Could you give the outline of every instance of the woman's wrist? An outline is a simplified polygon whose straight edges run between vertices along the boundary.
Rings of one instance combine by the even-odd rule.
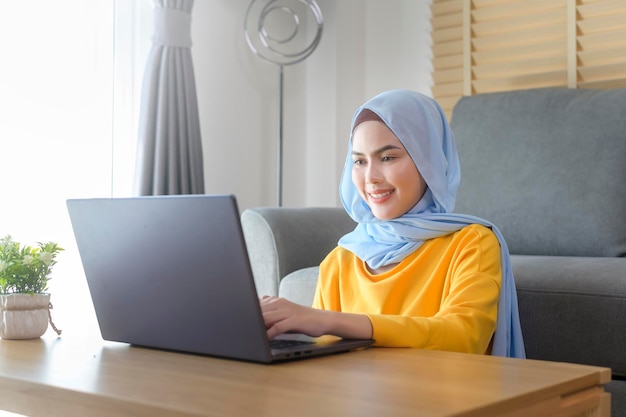
[[[327,330],[325,333],[348,339],[371,339],[373,335],[373,330],[371,322],[368,316],[363,314],[357,314],[332,311],[324,311],[325,315],[324,322]]]

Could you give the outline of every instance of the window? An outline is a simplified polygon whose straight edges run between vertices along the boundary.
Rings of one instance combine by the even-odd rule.
[[[432,7],[434,87],[433,94],[450,118],[454,104],[463,95],[544,87],[594,88],[620,88],[626,86],[626,4],[620,0],[532,0],[433,0]]]
[[[0,235],[10,234],[21,243],[34,244],[39,241],[54,241],[66,249],[59,257],[50,282],[55,323],[62,329],[67,321],[62,317],[81,316],[83,308],[92,309],[65,204],[67,198],[104,197],[130,195],[132,185],[137,110],[144,61],[149,47],[151,10],[148,0],[54,0],[22,0],[3,3],[0,18],[0,44],[3,57],[0,69],[0,166],[2,172],[2,197],[0,201]],[[78,294],[79,304],[72,301],[72,294]]]

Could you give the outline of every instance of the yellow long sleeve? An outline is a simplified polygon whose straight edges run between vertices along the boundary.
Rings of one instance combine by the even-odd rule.
[[[470,225],[452,234],[427,241],[420,248],[389,271],[379,274],[371,274],[363,261],[350,252],[340,247],[335,248],[322,263],[313,307],[328,310],[365,314],[370,318],[373,328],[373,337],[377,346],[396,347],[409,347],[477,353],[489,353],[491,339],[496,327],[497,305],[501,281],[500,250],[498,240],[489,228],[478,225]]]

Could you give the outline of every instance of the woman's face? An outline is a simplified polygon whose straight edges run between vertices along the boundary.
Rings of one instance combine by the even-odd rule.
[[[379,121],[365,121],[358,125],[353,132],[352,143],[352,157],[353,161],[352,180],[361,196],[370,208],[374,216],[381,220],[388,220],[401,216],[416,205],[426,190],[426,184],[410,156],[400,141],[386,125]]]

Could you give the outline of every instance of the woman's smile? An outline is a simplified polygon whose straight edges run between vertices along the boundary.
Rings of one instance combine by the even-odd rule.
[[[384,203],[389,200],[394,192],[394,190],[380,191],[377,190],[372,192],[368,192],[368,196],[370,201],[376,204],[380,204]]]

